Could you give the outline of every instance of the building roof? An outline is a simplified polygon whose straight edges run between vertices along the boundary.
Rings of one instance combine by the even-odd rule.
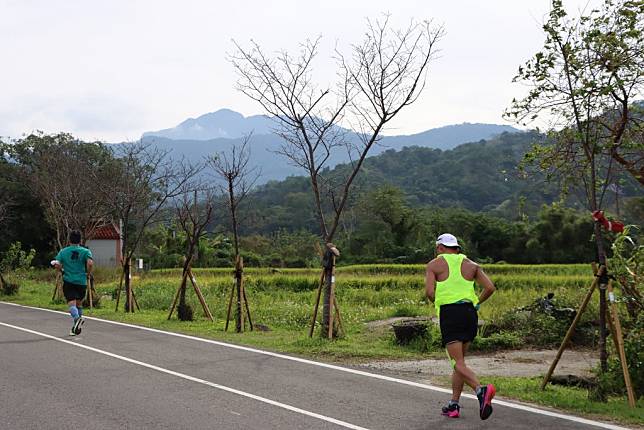
[[[98,228],[94,233],[88,240],[120,240],[120,233],[118,229],[115,225],[111,223],[111,224]]]

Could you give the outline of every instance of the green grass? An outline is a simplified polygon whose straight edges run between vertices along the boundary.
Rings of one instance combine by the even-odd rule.
[[[376,265],[338,267],[336,292],[347,336],[334,341],[321,340],[318,329],[312,339],[307,336],[319,274],[318,269],[245,269],[245,284],[254,322],[269,326],[269,332],[255,331],[238,334],[224,331],[224,320],[232,279],[232,269],[195,269],[195,275],[215,319],[214,324],[204,319],[198,301],[190,288],[187,299],[195,311],[196,321],[180,322],[174,317],[168,321],[167,315],[173,295],[180,282],[180,269],[157,270],[134,277],[133,283],[142,311],[131,314],[114,311],[113,292],[119,284],[118,272],[106,270],[96,272],[97,290],[102,297],[101,307],[87,313],[92,316],[276,351],[335,362],[352,363],[377,359],[400,360],[445,356],[436,341],[433,329],[430,337],[406,346],[397,345],[391,332],[386,326],[376,330],[367,330],[365,323],[397,316],[435,316],[434,308],[424,298],[424,265]],[[500,320],[515,308],[529,305],[536,298],[551,292],[564,304],[577,307],[592,282],[588,265],[487,265],[486,270],[497,285],[497,293],[481,307],[480,316],[488,325]],[[580,413],[601,416],[629,423],[642,422],[642,400],[634,411],[620,405],[625,402],[622,398],[603,405],[588,402],[586,390],[550,386],[544,396],[535,394],[537,380],[528,378],[493,378],[494,382],[499,385],[502,395]],[[55,277],[52,271],[37,271],[24,275],[9,276],[22,286],[17,296],[0,296],[0,300],[65,311],[67,305],[50,302]],[[480,349],[494,348],[498,345],[524,345],[517,337],[500,334],[480,342]],[[592,300],[584,318],[591,319],[597,312],[597,300]]]
[[[548,385],[544,391],[540,391],[541,378],[497,377],[485,378],[485,382],[490,382],[496,385],[499,396],[517,399],[536,404],[560,409],[573,412],[587,417],[600,419],[608,417],[625,424],[644,424],[644,399],[640,399],[636,404],[636,408],[630,408],[625,397],[614,397],[609,399],[607,403],[592,401],[588,399],[588,393],[586,389],[553,385]]]

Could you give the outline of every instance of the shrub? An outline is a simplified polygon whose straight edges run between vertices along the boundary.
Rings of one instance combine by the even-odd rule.
[[[433,324],[429,324],[426,331],[420,336],[415,337],[408,343],[404,345],[399,345],[394,336],[392,341],[400,347],[423,353],[435,351],[442,349],[441,342],[441,334],[439,328]]]
[[[495,333],[488,337],[477,336],[472,343],[472,349],[482,351],[491,351],[503,349],[511,349],[520,347],[523,343],[521,337],[518,333],[507,331],[503,331],[501,332]]]
[[[390,313],[390,317],[413,317],[417,316],[418,312],[417,308],[415,306],[407,305],[399,305]]]
[[[28,253],[22,250],[22,245],[19,241],[11,244],[6,252],[4,253],[0,259],[0,272],[5,272],[15,270],[25,270],[30,268],[35,255],[35,250],[31,249]]]
[[[640,398],[644,396],[644,313],[640,313],[638,319],[629,330],[624,337],[624,345],[627,364],[636,398]],[[609,342],[612,348],[610,359],[608,361],[608,370],[604,373],[600,373],[599,369],[597,370],[598,376],[598,386],[589,392],[589,398],[599,400],[605,400],[608,394],[616,394],[625,395],[626,391],[621,364],[618,353],[614,349],[613,343]]]
[[[0,282],[1,290],[0,290],[3,295],[14,295],[18,293],[19,288],[19,284],[13,282],[7,281],[0,273]]]

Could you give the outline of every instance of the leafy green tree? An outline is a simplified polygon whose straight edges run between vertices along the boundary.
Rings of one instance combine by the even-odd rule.
[[[83,142],[66,133],[51,135],[40,133],[34,133],[3,147],[8,156],[19,164],[22,177],[33,195],[39,199],[44,209],[50,224],[55,230],[58,247],[64,246],[69,230],[81,230],[83,242],[91,237],[96,230],[112,221],[111,211],[107,202],[95,191],[96,187],[108,187],[113,178],[107,173],[106,166],[112,161],[112,153],[107,147],[99,142]]]
[[[351,234],[350,251],[353,255],[366,255],[368,259],[393,259],[403,257],[413,253],[415,242],[415,236],[419,223],[414,211],[406,204],[404,194],[399,188],[386,185],[364,195],[358,203],[357,213],[360,220],[359,228]]]
[[[543,27],[546,37],[543,49],[524,65],[520,67],[515,81],[529,85],[528,95],[519,100],[514,100],[506,115],[520,122],[535,120],[540,117],[549,121],[548,129],[549,140],[543,145],[537,146],[527,157],[526,162],[536,164],[543,170],[561,179],[566,186],[581,185],[586,194],[587,207],[591,212],[604,208],[604,196],[609,185],[615,182],[620,170],[625,170],[644,186],[644,143],[641,138],[642,134],[641,107],[633,102],[641,96],[644,86],[644,2],[628,0],[604,0],[601,7],[577,18],[569,18],[560,0],[553,0],[550,15]],[[606,335],[606,289],[600,288],[600,358],[602,370],[607,369]],[[594,235],[600,264],[606,265],[606,250],[599,225],[595,224]]]
[[[5,204],[4,222],[0,222],[0,252],[7,250],[12,243],[20,241],[26,249],[36,249],[35,265],[46,265],[50,260],[55,235],[48,222],[40,201],[31,192],[24,180],[20,165],[14,162],[10,162],[4,157],[0,157],[0,197]]]
[[[642,114],[642,103],[637,101],[644,89],[644,2],[628,0],[604,0],[601,7],[577,18],[569,18],[560,0],[553,0],[549,18],[543,27],[546,37],[544,48],[521,68],[514,80],[530,86],[528,96],[514,101],[505,115],[522,122],[531,121],[541,116],[548,116],[552,119],[551,129],[559,128],[553,145],[539,154],[542,161],[546,161],[550,167],[564,167],[559,163],[575,160],[587,170],[598,169],[601,156],[607,157],[632,175],[640,184],[644,185],[644,150]],[[604,178],[589,178],[599,183]],[[590,201],[597,198],[589,194]]]
[[[590,262],[595,259],[595,254],[589,234],[593,228],[591,219],[572,210],[558,205],[545,206],[539,214],[539,218],[532,228],[531,237],[525,246],[533,257],[533,262],[540,263],[569,263]]]

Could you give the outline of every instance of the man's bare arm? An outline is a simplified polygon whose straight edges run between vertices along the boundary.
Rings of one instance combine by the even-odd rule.
[[[435,301],[435,297],[436,277],[432,267],[432,263],[431,262],[427,264],[426,273],[425,286],[426,284],[426,295],[432,303]]]
[[[92,259],[90,258],[88,258],[86,262],[86,272],[88,276],[92,274],[94,264]]]
[[[475,279],[476,283],[481,286],[483,290],[479,296],[479,304],[484,302],[495,292],[496,288],[491,280],[479,265],[477,268]]]

